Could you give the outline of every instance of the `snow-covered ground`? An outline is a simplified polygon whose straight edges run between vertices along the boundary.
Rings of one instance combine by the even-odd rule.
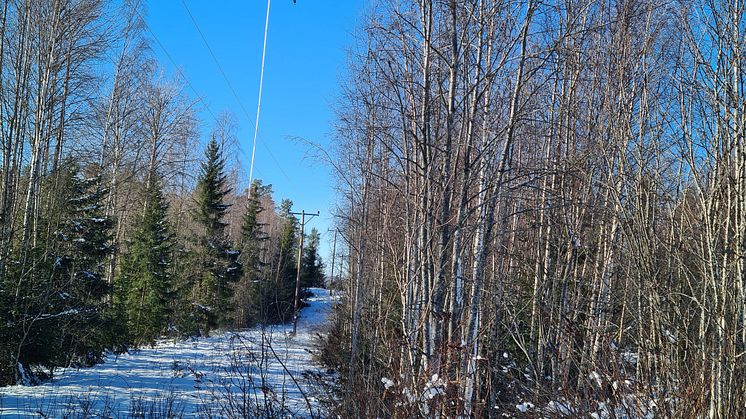
[[[90,368],[58,371],[53,380],[38,386],[15,386],[0,388],[0,416],[41,417],[83,416],[106,417],[156,417],[171,416],[202,417],[253,417],[257,416],[294,417],[319,417],[319,405],[313,395],[314,386],[306,377],[308,372],[323,374],[313,363],[311,352],[313,339],[325,322],[332,300],[327,289],[309,289],[314,295],[306,300],[309,304],[300,313],[297,336],[291,337],[292,325],[280,325],[266,328],[216,334],[210,337],[184,341],[162,341],[152,348],[146,348],[116,357],[112,355],[103,363]]]

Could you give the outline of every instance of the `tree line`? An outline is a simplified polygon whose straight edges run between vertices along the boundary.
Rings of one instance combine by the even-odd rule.
[[[493,417],[538,408],[528,415],[562,414],[585,416],[604,410],[611,415],[726,418],[746,416],[746,292],[746,138],[746,59],[746,7],[739,0],[557,0],[383,0],[372,3],[351,54],[350,77],[340,102],[336,150],[329,155],[342,192],[338,223],[344,239],[344,301],[337,312],[324,360],[340,368],[340,413],[352,417]]]
[[[224,157],[236,148],[230,117],[217,117],[203,154],[199,156],[200,124],[196,116],[199,104],[184,93],[184,79],[165,77],[149,49],[141,1],[108,2],[103,0],[0,0],[0,292],[0,385],[31,382],[51,376],[58,367],[91,365],[102,360],[105,354],[152,343],[159,338],[204,335],[217,328],[248,327],[255,324],[285,321],[292,315],[299,230],[297,220],[288,214],[293,202],[285,199],[278,207],[273,200],[271,186],[256,180],[245,192],[239,192],[238,164]],[[318,254],[319,233],[312,230],[303,256],[302,277],[305,286],[323,285],[323,265]]]

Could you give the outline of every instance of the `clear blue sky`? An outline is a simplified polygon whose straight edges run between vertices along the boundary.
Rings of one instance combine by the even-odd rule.
[[[332,224],[331,213],[334,201],[333,181],[329,169],[310,158],[306,147],[291,138],[302,137],[324,146],[329,144],[334,120],[334,106],[339,94],[340,81],[345,77],[347,54],[363,8],[363,0],[296,0],[272,0],[270,18],[261,113],[254,176],[273,186],[276,201],[289,197],[294,203],[294,210],[321,211],[321,216],[307,224],[322,231],[322,256],[327,262],[330,251],[329,234],[323,234]],[[185,0],[187,5],[247,111],[247,117],[211,57],[181,0],[148,0],[146,23],[215,115],[227,111],[235,118],[247,183],[258,88],[267,0],[229,0],[211,1]],[[152,42],[152,49],[166,73],[173,73],[175,68],[156,42]],[[214,124],[214,118],[204,109],[199,112],[201,123],[201,135],[204,141]]]

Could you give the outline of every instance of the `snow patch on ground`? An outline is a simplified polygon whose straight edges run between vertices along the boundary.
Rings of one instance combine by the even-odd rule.
[[[88,411],[112,417],[126,417],[150,402],[150,407],[165,415],[166,411],[173,412],[175,416],[231,416],[241,404],[267,405],[266,398],[274,398],[276,406],[284,406],[280,414],[287,417],[307,417],[320,406],[312,396],[311,385],[304,377],[307,372],[321,373],[318,367],[313,366],[311,351],[313,339],[325,323],[333,299],[328,290],[312,288],[313,296],[305,301],[310,305],[301,311],[298,322],[298,334],[291,337],[292,325],[278,325],[261,330],[257,328],[236,332],[222,332],[210,337],[183,341],[159,341],[154,348],[146,348],[119,356],[109,355],[103,363],[90,368],[59,370],[52,381],[36,386],[22,385],[0,388],[0,416],[38,416],[40,412],[53,417],[62,416],[64,412],[76,412]]]
[[[534,405],[530,402],[524,402],[517,405],[516,404],[516,409],[521,412],[525,413],[534,408]]]

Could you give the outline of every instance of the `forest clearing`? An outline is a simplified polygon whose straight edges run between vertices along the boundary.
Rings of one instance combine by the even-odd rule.
[[[334,376],[313,363],[314,342],[324,331],[324,323],[333,302],[327,290],[313,288],[308,307],[302,309],[298,325],[300,332],[292,337],[290,324],[231,332],[217,332],[214,336],[184,340],[158,341],[151,347],[144,347],[123,355],[108,355],[102,363],[88,368],[61,370],[52,380],[36,386],[22,385],[0,388],[0,416],[27,417],[258,417],[320,417],[321,408],[316,394],[325,389],[319,385],[319,376]]]
[[[104,416],[422,418],[742,418],[746,411],[746,0],[287,0],[203,2],[183,0],[0,0],[0,396],[0,415],[86,416],[85,409],[99,409]],[[101,379],[111,391],[92,390]]]

